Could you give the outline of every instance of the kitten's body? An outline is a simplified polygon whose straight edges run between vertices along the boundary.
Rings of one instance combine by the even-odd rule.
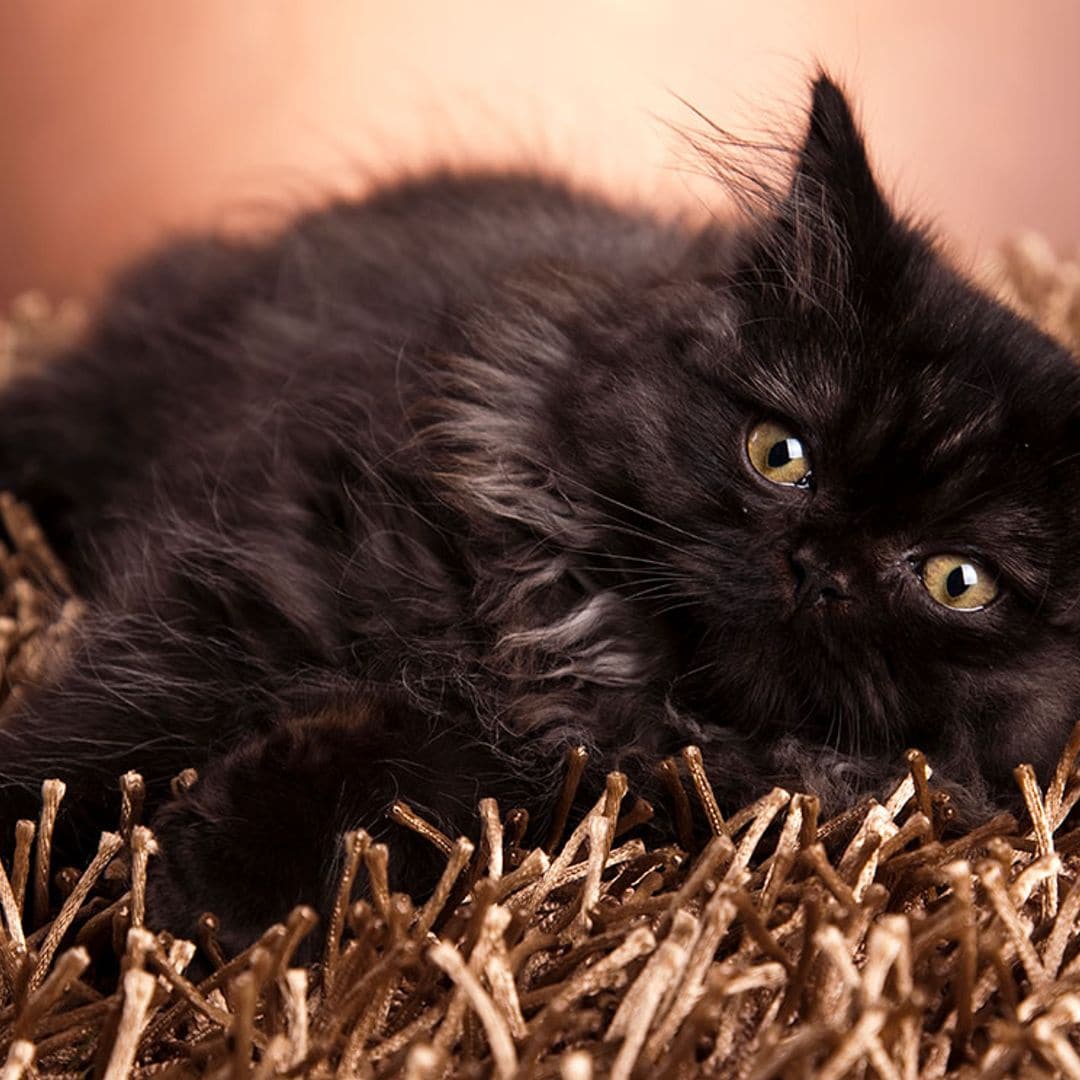
[[[361,825],[380,832],[396,795],[455,832],[469,828],[483,793],[545,815],[563,747],[589,746],[591,783],[618,766],[648,795],[654,762],[689,742],[701,744],[722,799],[740,802],[775,782],[813,786],[828,797],[881,785],[906,744],[923,744],[972,805],[1003,794],[1010,766],[1023,759],[1048,766],[1079,704],[1077,566],[1080,376],[1051,342],[962,283],[879,200],[840,93],[822,81],[791,193],[743,235],[689,227],[529,177],[430,177],[307,217],[263,247],[208,240],[167,251],[122,282],[86,346],[42,377],[15,384],[0,402],[0,480],[34,505],[74,570],[92,608],[64,675],[3,729],[4,826],[30,809],[38,781],[55,774],[69,782],[68,837],[84,847],[114,815],[116,775],[131,767],[146,773],[158,807],[173,773],[193,764],[203,776],[191,794],[158,809],[157,915],[182,931],[205,908],[216,910],[238,944],[300,899],[325,907],[340,833]],[[1002,595],[982,612],[936,610],[915,568],[939,551],[966,551],[996,568]],[[747,465],[747,428],[772,416],[794,427],[814,452],[813,490],[772,486]],[[400,837],[405,885],[430,880],[429,851]]]

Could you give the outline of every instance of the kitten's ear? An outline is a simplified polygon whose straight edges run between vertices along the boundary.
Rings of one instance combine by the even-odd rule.
[[[844,94],[826,75],[819,76],[813,86],[813,99],[807,132],[798,153],[790,188],[773,204],[773,219],[751,252],[746,268],[751,280],[774,289],[778,283],[800,308],[828,308],[850,301],[853,290],[864,291],[875,282],[894,282],[906,261],[910,246],[909,231],[898,226],[881,194],[868,163],[865,145]]]
[[[891,222],[891,215],[870,169],[865,144],[844,93],[827,75],[822,74],[814,81],[808,129],[800,151],[787,203],[821,208],[847,233],[880,230]]]

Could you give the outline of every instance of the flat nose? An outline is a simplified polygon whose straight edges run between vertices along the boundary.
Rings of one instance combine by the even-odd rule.
[[[823,604],[834,604],[850,599],[850,576],[825,559],[811,547],[803,546],[791,553],[789,559],[795,584],[794,595],[796,607],[807,608]]]

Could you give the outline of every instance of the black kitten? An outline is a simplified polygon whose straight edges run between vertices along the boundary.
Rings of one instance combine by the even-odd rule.
[[[342,831],[359,826],[383,833],[387,805],[399,796],[452,833],[470,829],[479,795],[529,807],[542,823],[562,748],[582,742],[591,750],[591,782],[617,766],[647,795],[656,759],[695,741],[723,800],[734,805],[775,783],[813,788],[832,802],[884,785],[906,745],[922,745],[970,811],[1004,798],[1020,759],[1047,770],[1080,706],[1080,370],[1053,342],[961,280],[882,199],[843,95],[822,77],[790,187],[744,229],[692,228],[533,176],[431,176],[310,215],[265,245],[202,239],[164,252],[121,282],[86,346],[43,375],[14,384],[0,400],[0,484],[31,502],[74,571],[92,612],[62,676],[0,731],[3,830],[32,809],[42,777],[67,780],[64,843],[85,849],[115,816],[117,774],[135,767],[148,777],[163,854],[154,864],[152,915],[183,933],[203,909],[217,911],[235,947],[301,899],[325,909]],[[422,889],[433,870],[425,845],[396,836],[398,884]],[[168,778],[188,765],[202,774],[190,795],[166,802]]]

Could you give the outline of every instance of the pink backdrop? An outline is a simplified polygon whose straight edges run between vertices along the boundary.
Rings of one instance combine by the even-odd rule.
[[[263,220],[363,183],[361,165],[390,166],[437,156],[489,161],[532,156],[634,191],[674,200],[696,198],[664,121],[689,119],[673,92],[744,134],[803,103],[806,72],[820,59],[855,91],[881,174],[907,205],[939,219],[963,258],[978,259],[1005,234],[1022,227],[1040,228],[1066,249],[1080,240],[1078,104],[1080,100],[1080,5],[1071,0],[908,0],[904,4],[879,0],[548,0],[544,4],[499,0],[182,0],[3,0],[0,17],[0,302],[31,283],[59,295],[92,295],[115,264],[177,227]]]

